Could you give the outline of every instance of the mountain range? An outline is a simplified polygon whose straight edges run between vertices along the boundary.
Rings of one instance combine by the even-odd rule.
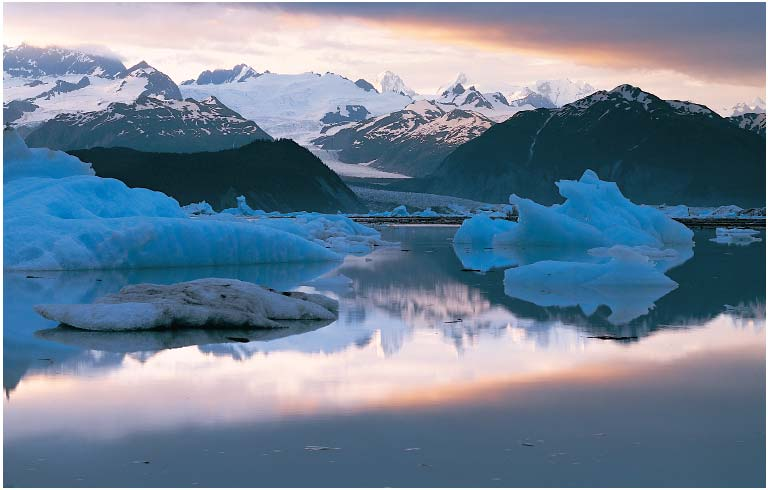
[[[323,158],[340,173],[375,175],[386,171],[417,178],[392,185],[409,190],[456,195],[479,200],[505,201],[511,191],[549,202],[558,198],[551,181],[577,176],[586,168],[596,169],[602,177],[620,182],[629,196],[645,202],[728,203],[747,205],[764,201],[764,189],[756,189],[754,176],[764,174],[765,102],[761,99],[736,105],[725,119],[701,104],[664,100],[627,84],[610,91],[596,91],[588,82],[565,80],[542,80],[526,86],[509,85],[493,91],[461,74],[434,95],[416,94],[397,73],[384,72],[372,83],[364,79],[352,80],[334,73],[278,74],[258,71],[243,63],[228,68],[208,69],[178,86],[170,77],[143,61],[129,68],[114,59],[61,48],[41,48],[25,45],[4,49],[4,120],[24,135],[30,145],[75,150],[99,147],[122,147],[155,152],[193,152],[226,150],[274,137],[291,138]]]
[[[337,151],[340,161],[347,163],[363,163],[379,169],[416,176],[421,176],[431,173],[436,167],[453,149],[483,133],[495,122],[480,113],[454,108],[447,111],[442,104],[426,100],[421,100],[408,105],[403,110],[365,120],[356,124],[342,124],[324,129],[323,135],[312,142],[325,150]]]
[[[480,136],[458,147],[428,177],[398,184],[401,188],[504,203],[511,192],[544,203],[557,203],[560,199],[553,181],[578,178],[587,168],[595,170],[602,178],[617,182],[628,197],[641,203],[707,205],[731,203],[746,207],[765,205],[765,140],[757,132],[744,130],[734,121],[722,117],[707,107],[689,102],[661,99],[632,85],[622,85],[610,91],[600,91],[560,108],[519,112],[504,122],[491,127]]]
[[[68,113],[60,114],[36,127],[26,137],[27,144],[32,147],[45,147],[53,149],[70,150],[100,147],[120,147],[159,152],[179,152],[214,151],[239,147],[256,140],[272,140],[270,136],[253,122],[244,118],[212,97],[199,101],[193,99],[179,100],[158,98],[142,95],[133,103],[112,103],[101,111]]]

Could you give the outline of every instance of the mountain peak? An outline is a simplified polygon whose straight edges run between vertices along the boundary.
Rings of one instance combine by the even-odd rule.
[[[149,73],[156,71],[156,69],[147,63],[147,62],[143,60],[138,63],[125,70],[123,74],[123,77],[127,76],[136,72],[140,72]]]
[[[199,85],[218,85],[226,83],[240,83],[261,76],[260,74],[247,64],[236,64],[232,69],[222,69],[206,70],[201,73],[196,80],[195,83]]]
[[[46,76],[56,76],[76,74],[100,76],[106,78],[113,78],[125,70],[125,66],[118,60],[110,57],[89,54],[81,51],[52,46],[43,48],[34,46],[27,43],[22,43],[16,47],[10,48],[4,46],[3,57],[3,67],[5,72],[14,77],[36,78]]]
[[[381,93],[392,92],[411,97],[416,96],[416,92],[409,88],[401,78],[396,74],[390,71],[385,71],[378,76],[378,80]]]
[[[533,91],[538,93],[549,99],[554,105],[559,107],[576,101],[596,92],[596,89],[588,83],[583,81],[574,81],[567,78],[563,79],[543,80],[536,81]]]

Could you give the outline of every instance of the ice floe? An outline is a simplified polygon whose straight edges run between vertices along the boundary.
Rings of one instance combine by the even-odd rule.
[[[95,177],[89,165],[63,152],[28,148],[15,131],[5,130],[4,135],[4,268],[14,270],[68,270],[198,266],[340,260],[342,256],[329,249],[348,250],[369,239],[356,235],[351,246],[340,246],[335,239],[328,244],[305,238],[313,231],[289,232],[278,226],[266,226],[239,220],[192,219],[179,205],[177,201],[161,193],[145,189],[129,188],[118,180]],[[367,236],[377,233],[371,230]]]
[[[119,293],[103,296],[91,304],[52,304],[36,305],[35,310],[44,317],[78,329],[101,331],[124,331],[181,328],[211,328],[215,329],[274,328],[284,326],[280,321],[299,320],[336,320],[338,313],[338,302],[322,295],[299,292],[279,292],[253,284],[232,279],[207,278],[169,285],[142,284],[127,286],[121,289]]]

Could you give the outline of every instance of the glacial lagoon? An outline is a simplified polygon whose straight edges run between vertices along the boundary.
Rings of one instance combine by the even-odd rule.
[[[348,256],[343,263],[327,262],[222,268],[4,274],[4,473],[6,486],[258,486],[316,487],[345,486],[751,486],[765,486],[765,240],[744,246],[713,243],[714,230],[696,230],[694,256],[666,272],[679,286],[655,296],[624,296],[611,306],[625,313],[618,324],[609,307],[544,306],[505,294],[503,269],[510,255],[502,250],[471,251],[451,243],[456,227],[383,227],[383,238],[401,243],[363,256]],[[280,289],[318,291],[340,299],[340,319],[330,324],[302,324],[288,329],[240,332],[201,331],[109,334],[61,328],[34,313],[33,304],[85,302],[139,282],[173,283],[202,277],[232,277]]]

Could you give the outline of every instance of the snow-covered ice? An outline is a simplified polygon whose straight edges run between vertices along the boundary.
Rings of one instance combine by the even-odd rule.
[[[103,296],[91,304],[58,304],[36,305],[35,310],[44,317],[79,329],[102,331],[144,330],[178,328],[281,328],[280,320],[336,320],[338,313],[338,302],[322,295],[299,292],[280,293],[251,283],[231,279],[207,278],[193,281],[169,285],[139,284],[124,287],[119,293]]]
[[[29,149],[15,131],[5,130],[4,135],[4,256],[6,269],[27,270],[69,270],[201,266],[306,261],[340,260],[340,256],[322,245],[273,227],[238,221],[191,219],[175,200],[159,192],[129,188],[117,180],[94,177],[90,166],[63,152],[40,149]]]

